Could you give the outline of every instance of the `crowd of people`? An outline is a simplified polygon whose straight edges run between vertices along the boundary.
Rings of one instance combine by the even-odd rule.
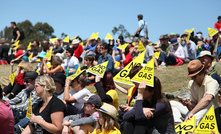
[[[171,134],[175,134],[175,125],[188,120],[195,116],[197,125],[211,106],[214,104],[219,132],[221,132],[220,110],[221,104],[221,89],[220,91],[221,78],[221,19],[220,15],[214,27],[219,31],[209,38],[203,37],[203,32],[197,32],[196,36],[193,31],[185,30],[182,35],[173,33],[160,35],[158,42],[154,43],[148,40],[148,33],[147,24],[143,19],[143,15],[138,15],[138,28],[129,40],[125,41],[123,36],[120,35],[117,40],[109,39],[107,43],[101,43],[100,38],[89,38],[83,41],[79,36],[67,42],[59,38],[52,42],[47,38],[42,42],[34,39],[32,45],[25,50],[21,40],[18,45],[14,45],[22,36],[16,25],[15,21],[10,23],[13,28],[13,43],[10,47],[3,37],[0,42],[0,61],[1,65],[10,64],[10,70],[9,74],[16,74],[13,83],[6,78],[1,78],[0,99],[0,123],[0,133],[20,133],[24,134],[29,133],[59,133],[66,134],[70,133],[85,134],[91,133],[98,134],[121,133],[125,134],[136,133],[145,134],[150,133]],[[133,82],[135,86],[129,89],[125,89],[113,80],[113,77],[138,56],[138,55],[145,51],[144,59],[143,63],[145,64],[154,59],[155,68],[160,71],[164,71],[167,66],[177,66],[188,62],[188,75],[191,79],[188,85],[190,96],[179,101],[169,100],[162,91],[161,81],[154,75],[154,87],[147,86],[145,79],[141,83]],[[105,62],[108,61],[104,76],[97,75],[84,71],[75,78],[69,77],[77,72],[78,69],[84,70]],[[131,68],[128,76],[132,78],[144,67],[139,65]],[[120,91],[128,98],[125,105],[119,105],[119,98],[116,90]],[[32,113],[29,119],[26,115],[30,97],[32,106]],[[88,85],[94,85],[96,91],[90,92],[87,88]],[[126,43],[128,46],[124,49],[118,48]],[[160,52],[159,58],[155,56],[154,52]],[[140,50],[140,43],[142,43],[144,50]],[[51,50],[51,58],[46,56]],[[12,68],[17,63],[16,71]]]

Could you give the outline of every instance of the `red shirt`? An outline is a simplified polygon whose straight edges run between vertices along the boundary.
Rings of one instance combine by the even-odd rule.
[[[214,26],[214,28],[217,28],[218,30],[218,32],[221,28],[221,23],[216,22]]]
[[[15,58],[16,58],[22,55],[23,53],[24,55],[23,50],[18,50],[16,54],[15,53]]]
[[[73,46],[74,52],[74,56],[79,59],[80,59],[80,57],[83,52],[83,47],[80,45],[79,44],[77,48],[74,48]]]
[[[11,106],[10,105],[7,101],[2,102],[4,103],[0,103],[0,125],[1,123],[0,128],[0,133],[9,134],[13,134],[14,132],[14,118]]]
[[[24,85],[24,81],[23,76],[24,78],[24,73],[19,73],[16,77],[14,81],[15,84],[18,84],[22,86]]]
[[[125,60],[123,61],[124,67],[133,60],[131,53],[129,53],[125,56]]]

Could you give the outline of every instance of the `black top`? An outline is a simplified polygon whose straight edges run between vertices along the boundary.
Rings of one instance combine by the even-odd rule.
[[[218,128],[219,133],[221,133],[221,107],[219,107],[215,109],[215,114]]]
[[[44,119],[46,122],[51,123],[52,123],[51,116],[51,114],[55,112],[60,111],[64,112],[64,118],[67,114],[67,110],[65,105],[61,100],[54,96],[53,96],[45,108],[40,114],[39,111],[43,104],[43,101],[41,101],[37,104],[33,110],[33,112],[36,116],[40,116],[40,118]],[[45,134],[50,134],[49,132],[44,129],[39,125],[35,125],[35,123],[33,123],[33,127],[35,128],[35,132],[39,132]]]
[[[95,61],[98,61],[99,56],[103,54],[99,53],[95,55]]]
[[[113,100],[111,96],[109,95],[107,95],[100,82],[96,82],[98,83],[95,83],[94,87],[95,85],[97,92],[100,97],[103,103],[104,102],[109,103],[113,102]]]
[[[165,104],[163,102],[159,102],[153,107],[151,107],[155,109],[155,111],[153,111],[153,115],[154,117],[148,120],[145,116],[143,112],[143,100],[137,100],[135,104],[135,107],[129,111],[124,114],[123,119],[127,121],[134,119],[137,121],[140,121],[145,120],[150,123],[147,124],[151,124],[153,128],[154,128],[160,133],[162,133],[175,134],[174,121],[172,114],[172,111],[169,111]],[[168,101],[167,103],[169,103]]]
[[[87,72],[88,77],[95,76],[95,75],[89,72]],[[81,70],[88,69],[87,66],[83,66],[82,68],[81,66]],[[91,81],[93,82],[91,83],[95,83],[95,79]],[[92,65],[92,67],[93,67],[93,66]]]
[[[39,55],[37,54],[41,52],[41,48],[39,47],[37,48],[32,48],[33,56],[33,57]]]
[[[16,32],[20,30],[16,27],[14,28],[13,29],[13,35],[12,37],[15,41],[17,37],[17,33]]]
[[[54,54],[59,53],[63,53],[63,51],[64,51],[62,47],[57,47],[59,48],[53,48],[52,51],[54,51]]]
[[[0,59],[3,60],[7,60],[8,59],[8,55],[9,47],[8,45],[3,45],[1,46],[0,47]]]

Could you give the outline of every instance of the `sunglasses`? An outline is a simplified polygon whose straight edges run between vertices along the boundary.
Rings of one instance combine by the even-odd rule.
[[[30,83],[32,81],[25,80],[24,83]]]

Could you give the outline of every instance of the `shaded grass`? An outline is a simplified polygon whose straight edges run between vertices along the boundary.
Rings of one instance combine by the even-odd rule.
[[[176,91],[180,88],[183,87],[187,87],[188,83],[190,79],[191,78],[187,77],[187,65],[189,64],[185,64],[180,66],[174,67],[169,67],[165,68],[161,71],[155,70],[154,75],[158,77],[160,79],[162,86],[163,92],[167,92],[168,93]],[[0,68],[0,77],[3,76],[9,76],[10,65],[1,65]],[[119,104],[126,104],[127,96],[116,89],[118,94],[119,100]],[[93,85],[91,86],[87,86],[86,88],[90,90],[92,92],[96,90],[94,86]],[[125,87],[129,89],[130,86],[123,84],[118,84],[121,86]],[[14,70],[16,70],[16,65],[14,65]],[[33,66],[36,66],[38,64],[33,64]]]

